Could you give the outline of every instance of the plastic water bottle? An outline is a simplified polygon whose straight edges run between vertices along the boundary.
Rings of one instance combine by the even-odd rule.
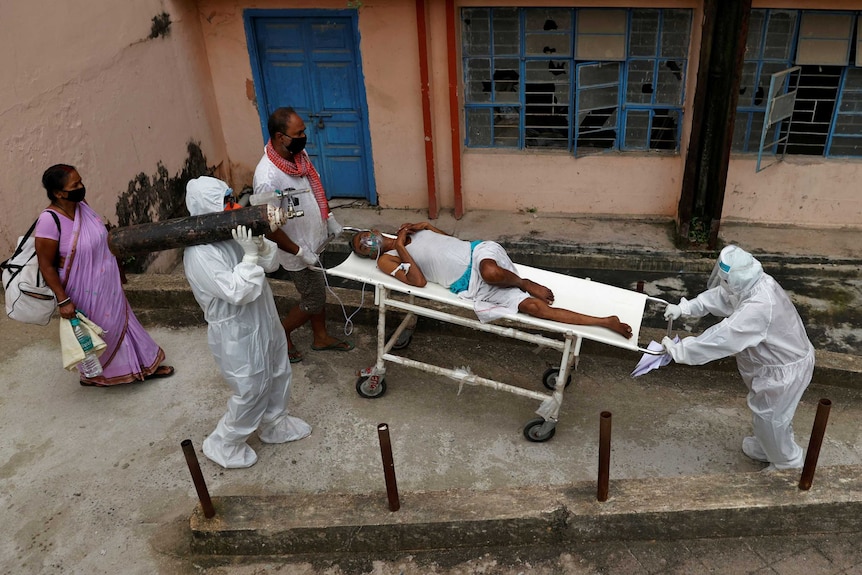
[[[100,376],[103,371],[99,360],[93,350],[93,345],[91,337],[83,329],[78,318],[72,318],[70,322],[76,337],[80,344],[85,354],[84,358],[80,363],[84,377],[91,378]]]

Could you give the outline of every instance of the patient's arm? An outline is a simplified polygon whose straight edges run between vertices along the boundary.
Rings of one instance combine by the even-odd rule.
[[[418,223],[405,223],[400,226],[399,231],[405,230],[411,233],[424,230],[429,230],[442,235],[451,235],[435,227],[428,222],[420,222]]]
[[[389,254],[382,254],[379,258],[377,264],[379,269],[388,275],[391,275],[406,284],[418,287],[423,287],[427,284],[427,280],[424,275],[421,269],[406,249],[405,244],[406,237],[409,233],[405,228],[399,231],[395,246],[398,256],[394,256]],[[402,264],[409,264],[408,270],[398,269]]]

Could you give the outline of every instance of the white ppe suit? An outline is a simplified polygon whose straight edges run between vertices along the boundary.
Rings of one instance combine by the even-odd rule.
[[[735,354],[739,371],[749,391],[747,402],[753,414],[754,438],[745,438],[742,449],[749,457],[769,463],[777,469],[797,468],[803,465],[803,451],[794,441],[792,423],[794,413],[803,393],[810,383],[814,367],[814,349],[808,338],[800,316],[786,293],[771,276],[763,272],[761,264],[752,256],[737,246],[727,246],[722,251],[707,290],[690,301],[683,298],[679,305],[682,315],[696,318],[711,314],[725,319],[696,337],[687,337],[676,343],[665,337],[663,343],[675,362],[698,365]]]
[[[244,250],[237,241],[231,240],[189,247],[184,250],[184,269],[195,298],[202,309],[208,325],[208,343],[227,383],[234,394],[229,400],[227,410],[212,433],[203,443],[204,455],[225,468],[249,467],[257,461],[257,455],[245,440],[257,429],[262,442],[279,443],[301,439],[311,433],[311,427],[301,419],[289,416],[286,407],[289,396],[292,371],[288,358],[287,342],[265,273],[277,269],[277,250],[272,242],[261,238],[262,244],[257,257],[244,259]],[[212,177],[200,177],[187,184],[186,204],[192,216],[222,211],[227,184]]]

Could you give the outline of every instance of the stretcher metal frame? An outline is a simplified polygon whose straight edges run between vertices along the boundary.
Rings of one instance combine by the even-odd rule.
[[[374,261],[351,254],[343,263],[325,271],[330,275],[375,286],[375,304],[378,309],[376,364],[360,371],[356,386],[358,394],[367,398],[378,398],[386,392],[386,361],[445,376],[459,382],[482,386],[541,401],[536,413],[541,417],[529,421],[524,428],[524,436],[532,442],[543,442],[553,437],[565,390],[578,363],[582,342],[586,339],[652,355],[660,355],[664,352],[639,347],[637,341],[647,300],[667,306],[667,301],[638,292],[536,268],[516,264],[517,274],[550,288],[555,294],[554,306],[597,316],[615,315],[632,327],[633,335],[629,340],[605,328],[568,324],[537,318],[521,313],[490,323],[482,323],[476,318],[471,301],[460,298],[441,286],[430,283],[421,288],[404,283],[378,270]],[[476,375],[464,370],[450,369],[397,355],[393,351],[407,346],[417,323],[417,317],[424,317],[534,344],[562,352],[559,368],[551,368],[543,375],[543,384],[551,393],[535,391]],[[391,309],[407,313],[388,339],[386,316]],[[446,306],[469,310],[472,318],[439,309]],[[524,331],[526,327],[560,335],[562,339]],[[438,305],[424,306],[419,303],[426,300]],[[586,293],[592,297],[587,302]]]

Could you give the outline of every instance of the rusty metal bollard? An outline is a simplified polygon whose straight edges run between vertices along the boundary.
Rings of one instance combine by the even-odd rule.
[[[831,408],[831,400],[824,398],[819,401],[802,472],[799,484],[799,489],[804,490],[808,490],[811,486],[827,424],[829,412]]]
[[[181,442],[182,448],[202,507],[205,518],[212,518],[215,514],[215,510],[211,501],[197,458],[191,439],[186,439]]]
[[[400,504],[394,467],[388,424],[382,423],[377,426],[380,446],[383,463],[386,488],[390,511],[394,512],[400,510]]]
[[[611,412],[603,411],[600,415],[599,461],[598,466],[598,478],[597,497],[598,501],[603,502],[608,499],[609,485],[610,443],[611,445],[611,420],[612,416]]]

